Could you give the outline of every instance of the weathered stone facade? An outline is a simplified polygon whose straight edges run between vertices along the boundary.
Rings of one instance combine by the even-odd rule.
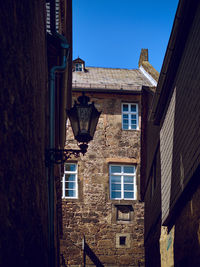
[[[78,265],[82,264],[82,259],[81,242],[84,235],[87,243],[103,264],[108,265],[120,266],[125,265],[138,266],[138,262],[143,266],[144,260],[143,237],[143,222],[144,216],[143,203],[138,202],[139,194],[136,200],[110,200],[109,193],[109,163],[128,164],[136,164],[137,168],[137,186],[139,186],[140,170],[140,130],[130,131],[125,131],[121,129],[121,105],[122,101],[128,101],[140,103],[140,96],[125,95],[110,95],[93,93],[91,98],[98,110],[102,112],[97,128],[94,139],[89,145],[89,149],[85,156],[78,159],[78,185],[79,194],[78,199],[73,200],[67,199],[63,199],[63,230],[64,234],[61,243],[61,249],[66,258],[69,265]],[[116,220],[116,204],[127,205],[131,205],[133,209],[132,221],[121,223]],[[118,234],[125,234],[129,236],[127,247],[117,246]],[[68,130],[67,135],[67,143],[69,137],[70,143],[72,138]],[[74,92],[74,97],[77,97]],[[88,97],[91,94],[87,93]]]
[[[67,161],[67,163],[77,163],[78,168],[78,193],[77,198],[64,197],[62,203],[63,225],[63,237],[60,243],[62,253],[68,266],[95,266],[88,254],[85,263],[83,254],[82,245],[83,238],[85,238],[86,243],[92,251],[104,266],[144,266],[144,204],[140,199],[140,161],[141,129],[141,103],[144,86],[148,88],[152,87],[154,82],[139,69],[128,70],[126,69],[116,69],[89,67],[85,67],[85,62],[79,58],[73,61],[73,100],[77,100],[83,91],[90,97],[90,101],[95,103],[96,107],[101,113],[93,141],[89,143],[88,151],[85,155],[78,158],[73,158]],[[125,197],[124,189],[123,196],[116,198],[111,196],[110,165],[121,165],[123,170],[129,166],[134,166],[136,171],[134,175],[134,197]],[[122,129],[122,107],[124,103],[128,103],[129,108],[134,107],[130,104],[135,104],[137,112],[137,123],[130,131],[130,124],[128,130]],[[67,131],[66,148],[78,149],[75,141],[70,124],[67,122]],[[148,49],[142,52],[147,54],[139,64],[148,63]],[[64,175],[62,183],[63,193],[70,184],[65,185]],[[121,181],[121,189],[125,186]],[[150,64],[152,70],[157,73]]]
[[[76,100],[83,90],[90,99],[90,101],[94,101],[96,107],[101,113],[93,141],[89,143],[88,153],[78,159],[74,158],[67,162],[78,163],[78,199],[63,198],[63,205],[62,209],[63,217],[63,237],[61,241],[61,250],[68,266],[83,266],[83,257],[82,244],[83,236],[90,248],[104,266],[144,266],[144,247],[143,243],[144,229],[144,205],[140,200],[140,148],[141,126],[141,105],[142,85],[151,86],[151,84],[139,70],[107,69],[101,68],[85,68],[84,60],[78,59],[73,62],[82,64],[83,69],[79,72],[74,71],[73,84],[73,99]],[[109,169],[110,164],[116,164],[128,166],[133,164],[136,168],[136,185],[137,191],[135,200],[119,200],[111,199],[110,194]],[[122,103],[137,103],[139,112],[139,125],[138,129],[132,130],[122,130]],[[73,136],[69,123],[67,126],[67,133],[66,148],[78,149],[76,143],[72,144]],[[88,256],[86,260],[86,266],[95,265]],[[148,56],[144,60],[148,60]]]

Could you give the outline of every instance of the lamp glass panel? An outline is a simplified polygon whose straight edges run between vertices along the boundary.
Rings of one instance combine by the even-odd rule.
[[[74,107],[68,111],[67,114],[69,117],[71,125],[74,135],[74,136],[78,136],[77,135],[79,131],[78,119],[77,115],[77,111],[76,107]]]
[[[89,107],[84,107],[78,106],[80,107],[77,107],[79,122],[80,130],[80,134],[85,133],[83,134],[88,133],[90,120],[91,114],[92,111],[90,107],[88,108]]]
[[[100,114],[94,106],[92,106],[92,112],[90,126],[90,134],[92,138],[93,138],[96,128]]]

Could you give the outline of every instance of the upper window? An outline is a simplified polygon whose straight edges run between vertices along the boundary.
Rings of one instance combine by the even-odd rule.
[[[75,66],[75,71],[82,71],[83,69],[83,64],[81,63],[76,63]]]
[[[131,165],[110,165],[110,198],[113,199],[136,199],[136,173],[135,166]]]
[[[138,121],[138,104],[134,103],[123,103],[122,106],[122,129],[125,130],[137,130],[139,128]]]
[[[77,176],[77,164],[73,163],[67,163],[66,165],[65,163],[64,175],[62,179],[62,197],[65,198],[77,198],[78,196]]]

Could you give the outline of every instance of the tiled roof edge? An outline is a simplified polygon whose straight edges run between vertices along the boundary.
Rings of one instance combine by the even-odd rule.
[[[139,67],[139,69],[143,74],[151,83],[153,86],[157,86],[157,82],[150,74],[150,73],[146,71],[142,65]]]

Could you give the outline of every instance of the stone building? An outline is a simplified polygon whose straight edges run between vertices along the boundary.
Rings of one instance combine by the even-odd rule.
[[[149,115],[142,118],[145,123],[142,151],[142,155],[147,155],[141,160],[142,169],[145,170],[143,178],[145,186],[142,196],[145,201],[145,244],[146,266],[167,266],[175,266],[179,267],[200,266],[200,219],[199,221],[200,207],[199,203],[200,197],[200,132],[199,128],[200,116],[200,41],[200,2],[194,0],[188,1],[184,0],[180,0],[177,10],[173,26],[161,72],[155,94],[151,105],[152,97],[148,99],[149,107]]]
[[[57,212],[56,208],[59,204],[57,200],[62,195],[50,186],[49,179],[50,168],[45,165],[45,150],[50,148],[49,117],[51,117],[49,110],[49,101],[50,81],[48,75],[52,66],[59,65],[62,61],[61,48],[59,48],[64,39],[58,36],[55,32],[59,33],[67,37],[67,41],[71,48],[71,1],[58,0],[46,1],[27,0],[18,1],[9,0],[1,2],[0,17],[0,30],[1,40],[0,59],[1,63],[0,82],[0,151],[1,155],[0,168],[0,266],[40,267],[59,266],[59,239],[60,233],[58,219],[52,214]],[[65,103],[59,98],[68,95],[67,100],[70,106],[70,78],[71,74],[70,63],[71,52],[68,58],[68,67],[62,75],[56,76],[55,99],[55,113],[56,129],[54,129],[56,147],[63,147],[65,140]],[[56,167],[52,177],[60,177],[60,170]],[[51,209],[48,201],[50,195],[49,191],[51,187]]]
[[[140,197],[140,151],[142,94],[144,90],[152,89],[156,84],[158,74],[148,61],[148,49],[142,49],[139,64],[139,69],[120,69],[85,67],[85,62],[79,58],[73,61],[73,96],[74,100],[84,92],[94,102],[96,107],[101,113],[94,138],[89,144],[88,152],[82,157],[69,159],[65,165],[65,173],[62,180],[63,199],[62,203],[63,223],[63,237],[61,241],[61,250],[68,266],[83,266],[83,260],[82,241],[84,237],[87,245],[90,249],[90,255],[96,256],[100,262],[96,265],[101,267],[100,263],[105,266],[144,266],[144,246],[143,242],[144,218],[144,205]],[[70,124],[67,122],[67,131],[66,148],[77,149],[77,143],[72,144],[73,135]],[[86,261],[87,266],[94,264],[88,255]]]

